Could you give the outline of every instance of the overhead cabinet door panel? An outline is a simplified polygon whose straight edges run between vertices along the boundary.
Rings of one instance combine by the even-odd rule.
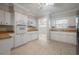
[[[11,16],[10,12],[7,12],[6,10],[5,15],[5,20],[6,18],[5,24],[7,25],[11,25]]]
[[[0,10],[0,25],[6,24],[5,23],[5,21],[4,23],[5,19],[5,14],[3,10]]]

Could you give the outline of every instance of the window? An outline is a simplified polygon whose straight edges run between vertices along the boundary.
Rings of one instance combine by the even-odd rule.
[[[56,28],[67,28],[68,26],[68,20],[67,19],[63,19],[61,20],[56,20],[56,23],[55,21]]]

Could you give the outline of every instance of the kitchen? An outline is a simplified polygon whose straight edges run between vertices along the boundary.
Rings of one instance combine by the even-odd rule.
[[[71,47],[72,45],[74,49],[71,48],[66,46],[65,44],[65,46],[69,49],[73,49],[72,50],[68,50],[67,53],[67,54],[71,53],[69,54],[76,54],[76,50],[77,40],[76,35],[77,37],[76,33],[77,29],[76,25],[77,26],[78,17],[77,16],[77,12],[79,9],[79,5],[78,3],[76,4],[71,3],[67,4],[62,3],[58,4],[60,3],[56,3],[54,4],[55,9],[54,9],[53,8],[53,2],[52,5],[46,5],[49,7],[46,7],[45,3],[41,4],[40,3],[36,4],[30,3],[23,3],[25,4],[21,3],[22,4],[16,3],[2,3],[4,4],[0,4],[0,55],[8,55],[15,54],[16,56],[16,51],[13,50],[18,50],[16,49],[25,45],[27,45],[31,42],[35,41],[39,41],[39,39],[42,38],[46,40],[48,41],[45,43],[46,44],[51,42],[48,42],[49,41],[51,41],[52,45],[54,43],[52,42],[57,42],[70,45]],[[33,48],[37,46],[32,45],[34,46],[30,46],[34,52],[32,53],[30,52],[27,54],[31,53],[29,54],[34,54],[35,50]],[[44,27],[42,26],[44,25],[40,25],[43,27],[38,28],[40,27],[39,22],[46,25],[46,27]],[[59,53],[57,54],[65,54],[64,52],[58,51]],[[47,36],[43,38],[41,33],[44,33],[42,34]],[[39,50],[35,53],[37,54],[40,54]],[[50,52],[45,52],[45,54],[50,54]],[[47,21],[43,22],[43,20],[46,20],[47,18]],[[43,44],[45,42],[41,40]],[[38,48],[39,48],[39,44],[38,45],[37,49]],[[43,48],[40,48],[40,52],[41,50]],[[66,52],[66,49],[63,49],[63,51],[65,50]],[[52,9],[54,10],[55,11],[52,11]],[[67,6],[68,4],[69,6],[69,7]],[[28,49],[27,47],[26,51]],[[30,49],[29,49],[30,51],[32,50]],[[33,8],[32,6],[33,4]],[[41,42],[37,42],[39,43]],[[57,46],[56,48],[58,48]],[[64,48],[63,46],[62,48]],[[19,54],[18,52],[17,54]],[[41,54],[43,54],[42,52]],[[50,11],[52,12],[49,12]],[[43,30],[44,29],[46,30]],[[15,52],[12,52],[13,51]],[[72,52],[73,51],[75,52]]]
[[[34,19],[34,21],[28,21],[32,19],[30,18],[29,18],[24,14],[20,12],[21,13],[17,12],[16,11],[18,10],[13,10],[14,7],[15,9],[17,8],[12,6],[14,5],[10,4],[11,5],[7,4],[1,4],[0,7],[1,7],[0,12],[0,18],[1,16],[0,25],[0,40],[1,38],[0,42],[3,42],[1,43],[0,44],[0,49],[1,47],[0,52],[0,54],[11,54],[11,49],[17,47],[26,43],[29,41],[36,39],[37,39],[38,35],[38,30],[36,24],[37,24],[37,20]],[[29,24],[26,23],[29,22]],[[33,25],[33,26],[30,25],[34,24]],[[36,21],[35,23],[33,22]]]

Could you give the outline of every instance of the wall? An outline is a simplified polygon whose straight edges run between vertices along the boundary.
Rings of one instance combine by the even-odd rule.
[[[50,31],[50,39],[53,40],[54,40],[67,43],[76,45],[77,44],[76,39],[76,32],[66,32],[54,31]],[[67,12],[65,11],[66,12],[61,12],[57,14],[53,14],[50,19],[50,24],[51,22],[50,26],[56,26],[54,24],[55,20],[67,19],[68,21],[68,25],[71,26],[76,26],[76,12],[72,11]]]

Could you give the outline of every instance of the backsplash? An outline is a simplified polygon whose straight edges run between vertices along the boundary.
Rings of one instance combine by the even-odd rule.
[[[66,28],[76,28],[76,26],[69,26]],[[53,28],[57,28],[54,26],[50,27]],[[62,27],[62,29],[63,29],[63,28]]]
[[[0,25],[0,32],[6,32],[4,31],[10,32],[14,32],[13,27],[14,26],[8,25]]]

